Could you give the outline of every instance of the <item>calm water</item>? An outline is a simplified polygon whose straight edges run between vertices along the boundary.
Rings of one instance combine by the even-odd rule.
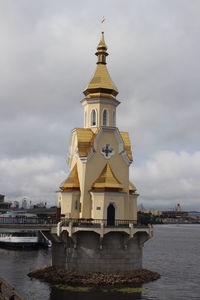
[[[154,227],[154,238],[150,240],[145,244],[144,251],[143,265],[147,268],[161,273],[161,278],[154,282],[143,285],[145,292],[134,294],[108,293],[102,293],[100,290],[92,293],[72,293],[60,291],[44,283],[37,280],[31,280],[25,275],[30,271],[41,266],[49,264],[51,259],[51,250],[17,251],[0,249],[0,275],[4,277],[7,281],[24,293],[29,300],[44,300],[48,299],[53,300],[99,300],[103,298],[105,300],[139,300],[137,299],[150,300],[154,299],[161,300],[196,300],[200,299],[200,225],[163,225]]]

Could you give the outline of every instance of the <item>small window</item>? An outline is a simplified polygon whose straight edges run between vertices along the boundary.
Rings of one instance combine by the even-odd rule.
[[[97,118],[95,109],[94,108],[91,112],[91,126],[96,126],[97,122]]]
[[[112,114],[113,125],[115,128],[116,124],[116,112],[114,110]]]
[[[101,210],[101,207],[96,207],[96,210]]]
[[[105,109],[103,110],[102,119],[102,124],[103,126],[107,126],[108,124],[108,113],[107,109]]]
[[[75,203],[75,210],[78,210],[78,200],[76,200]]]

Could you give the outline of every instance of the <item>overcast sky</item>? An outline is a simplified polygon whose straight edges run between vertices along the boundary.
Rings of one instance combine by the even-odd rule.
[[[129,132],[134,156],[134,163],[131,167],[131,179],[135,184],[140,195],[138,202],[148,208],[172,209],[179,202],[183,209],[200,209],[200,115],[200,0],[194,0],[77,0],[73,1],[61,0],[0,0],[0,183],[0,193],[6,194],[6,201],[20,200],[25,197],[33,202],[47,201],[51,205],[55,205],[57,201],[56,191],[68,172],[66,158],[71,129],[83,126],[83,111],[80,101],[83,97],[82,92],[91,78],[96,66],[96,58],[94,54],[100,37],[102,16],[105,16],[105,38],[108,48],[108,70],[119,91],[118,98],[121,102],[117,112],[117,124],[120,130]]]

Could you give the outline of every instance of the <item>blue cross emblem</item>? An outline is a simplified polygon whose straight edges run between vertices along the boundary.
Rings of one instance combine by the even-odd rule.
[[[108,159],[109,158],[114,154],[114,151],[110,144],[106,144],[102,149],[101,152],[105,157],[106,158]]]

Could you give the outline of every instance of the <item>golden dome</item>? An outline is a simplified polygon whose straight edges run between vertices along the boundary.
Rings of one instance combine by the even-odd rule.
[[[98,58],[97,62],[97,66],[94,74],[90,82],[87,87],[83,92],[87,99],[88,98],[95,98],[99,97],[108,98],[114,98],[114,100],[118,93],[118,92],[117,88],[113,82],[108,72],[106,65],[106,56],[108,56],[107,49],[104,38],[104,32],[102,32],[101,38],[97,48],[97,52],[95,54]]]

